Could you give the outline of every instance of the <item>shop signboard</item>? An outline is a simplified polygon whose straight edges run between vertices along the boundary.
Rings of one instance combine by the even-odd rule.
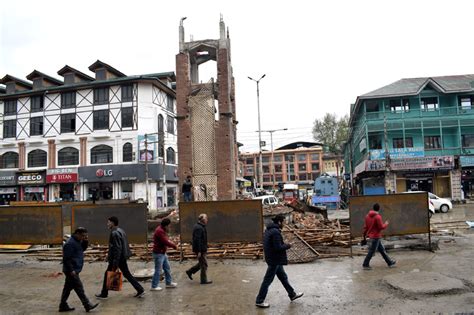
[[[3,172],[0,172],[0,186],[16,186],[16,172],[14,171],[7,171]]]
[[[338,195],[334,196],[312,196],[312,200],[313,204],[328,203],[335,203],[340,202],[340,196],[336,196]]]
[[[57,169],[48,169],[46,175],[46,182],[49,183],[76,183],[78,180],[78,172],[77,168],[59,168]]]
[[[145,135],[138,135],[138,141],[139,161],[142,162],[153,162],[155,158],[157,138],[156,135],[148,135],[146,136],[147,144],[145,149]]]
[[[129,165],[101,165],[95,166],[79,167],[78,171],[79,177],[79,182],[101,182],[134,181],[144,181],[145,177],[145,166],[142,164],[131,164]]]
[[[389,151],[389,155],[391,159],[402,159],[414,157],[424,157],[424,148],[420,147],[415,147],[413,148],[392,148],[387,151]],[[385,150],[383,149],[378,149],[374,150],[370,150],[370,159],[373,160],[381,160],[385,159]]]
[[[45,184],[45,172],[43,171],[38,171],[36,172],[18,172],[17,175],[17,181],[18,185],[41,185]]]
[[[462,167],[473,167],[474,165],[474,156],[460,156],[460,163]]]
[[[454,156],[431,156],[429,157],[420,157],[400,159],[392,159],[390,165],[390,170],[425,170],[448,169],[452,169],[454,166]],[[366,162],[366,171],[381,171],[385,169],[385,160],[371,160]]]

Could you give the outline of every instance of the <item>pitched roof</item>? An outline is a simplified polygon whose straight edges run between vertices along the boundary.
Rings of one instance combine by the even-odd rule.
[[[436,77],[410,78],[402,79],[368,93],[362,95],[358,98],[364,99],[367,98],[388,97],[392,97],[408,95],[418,95],[428,84],[440,92],[445,93],[467,92],[473,90],[471,84],[474,80],[474,74],[469,74],[467,75],[444,76]]]
[[[294,142],[278,148],[277,147],[276,151],[281,150],[289,150],[301,148],[310,148],[316,146],[322,146],[322,144],[320,143],[315,142],[297,141],[299,142]]]
[[[96,80],[92,77],[78,70],[67,65],[66,65],[58,71],[57,74],[63,76],[67,73],[70,72],[74,73],[77,76],[87,81],[92,81]]]
[[[63,83],[63,82],[57,79],[43,73],[37,70],[35,70],[29,74],[26,78],[29,80],[33,80],[35,78],[39,77],[43,77],[44,79],[45,80],[51,83],[58,85],[62,85]]]
[[[119,77],[125,77],[126,75],[118,70],[107,64],[99,60],[98,60],[88,67],[89,70],[95,72],[96,69],[101,68],[105,68],[110,72],[114,74]]]
[[[22,86],[30,89],[32,88],[32,83],[29,82],[7,74],[0,80],[0,83],[6,84],[8,82],[13,81]]]

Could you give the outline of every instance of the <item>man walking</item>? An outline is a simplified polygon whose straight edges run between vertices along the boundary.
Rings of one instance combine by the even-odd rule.
[[[286,290],[291,301],[293,301],[303,296],[303,292],[296,293],[288,281],[288,277],[282,265],[287,265],[288,263],[286,251],[291,248],[291,244],[284,244],[281,232],[285,218],[283,215],[278,215],[272,219],[273,223],[268,224],[264,236],[264,243],[263,241],[265,259],[268,267],[256,299],[256,307],[267,308],[270,306],[265,300],[269,287],[273,281],[275,276],[276,275]]]
[[[370,261],[375,252],[375,251],[379,251],[382,256],[389,267],[395,267],[396,261],[391,259],[387,254],[381,240],[381,231],[387,228],[389,222],[388,220],[382,223],[382,218],[379,213],[380,207],[378,203],[373,205],[373,210],[370,210],[368,214],[366,215],[365,220],[363,233],[364,239],[368,236],[370,240],[369,241],[369,247],[367,255],[364,260],[363,265],[363,270],[371,270]]]
[[[61,297],[61,301],[59,307],[59,312],[73,311],[75,308],[69,306],[67,300],[72,290],[74,290],[78,296],[87,312],[97,307],[100,304],[91,304],[84,291],[84,288],[79,275],[83,267],[84,257],[84,252],[88,246],[88,241],[87,230],[82,227],[78,227],[73,234],[65,244],[63,248],[63,271],[65,275],[65,282]]]
[[[192,200],[192,187],[191,176],[187,176],[187,177],[185,181],[182,186],[182,191],[184,199],[184,202],[191,202]]]
[[[155,267],[154,275],[153,275],[151,287],[151,291],[160,291],[163,289],[159,285],[160,278],[161,268],[163,268],[165,275],[166,288],[175,288],[178,284],[172,281],[170,266],[166,253],[167,247],[171,247],[177,249],[176,245],[168,239],[167,232],[167,228],[170,223],[170,219],[164,218],[156,229],[154,233],[153,239],[154,243],[153,248],[153,253],[152,255],[154,259]]]
[[[213,282],[207,279],[207,270],[208,266],[206,257],[208,245],[207,242],[207,233],[206,226],[208,222],[208,218],[206,214],[200,214],[198,218],[198,222],[194,225],[193,230],[193,235],[192,242],[193,252],[196,253],[198,259],[198,263],[185,272],[191,280],[193,280],[192,275],[200,270],[200,278],[201,284],[210,284]]]
[[[111,231],[109,239],[108,260],[108,266],[104,276],[103,286],[100,294],[96,294],[96,297],[102,299],[107,299],[108,295],[107,282],[107,271],[117,271],[119,268],[123,275],[134,288],[137,292],[135,297],[140,298],[144,296],[144,289],[133,276],[130,272],[127,264],[127,260],[131,255],[127,237],[124,230],[118,227],[119,221],[117,217],[113,216],[108,219],[107,226]]]

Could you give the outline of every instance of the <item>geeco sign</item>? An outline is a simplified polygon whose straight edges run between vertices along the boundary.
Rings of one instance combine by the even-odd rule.
[[[32,172],[28,173],[18,173],[17,176],[17,181],[19,185],[24,184],[43,184],[45,183],[45,179],[44,172],[38,173],[40,172]]]

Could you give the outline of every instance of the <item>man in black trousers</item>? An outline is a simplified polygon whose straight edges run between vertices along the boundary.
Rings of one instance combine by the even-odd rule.
[[[198,222],[194,225],[193,230],[193,237],[192,242],[193,252],[197,255],[198,263],[186,271],[187,276],[193,281],[192,275],[200,270],[200,284],[210,284],[213,282],[207,279],[207,271],[208,265],[206,256],[208,247],[207,240],[207,233],[206,226],[208,222],[207,214],[200,214],[198,218]]]
[[[134,288],[137,292],[135,297],[139,298],[143,297],[145,293],[144,289],[133,276],[130,272],[127,264],[127,260],[131,255],[127,237],[124,230],[118,227],[119,222],[117,217],[113,216],[108,219],[107,226],[111,231],[109,239],[108,260],[108,266],[104,276],[103,286],[100,294],[96,294],[96,298],[104,299],[108,299],[107,278],[107,271],[117,271],[119,268],[123,275]]]
[[[59,312],[64,312],[73,311],[75,308],[69,306],[67,300],[72,290],[74,290],[78,296],[87,312],[97,307],[99,303],[91,304],[84,291],[84,288],[79,275],[83,267],[84,257],[84,252],[88,246],[88,241],[87,230],[82,227],[78,227],[73,234],[65,244],[63,248],[63,271],[66,277],[64,286],[61,297],[61,301],[59,307]]]
[[[270,305],[264,301],[268,292],[268,289],[276,275],[286,290],[291,301],[300,298],[304,294],[301,292],[297,294],[289,283],[288,277],[284,270],[283,265],[287,265],[288,263],[286,251],[291,248],[291,244],[287,244],[283,242],[283,238],[281,232],[285,218],[283,215],[278,215],[272,219],[273,223],[268,224],[265,231],[263,244],[265,257],[268,267],[256,299],[256,307],[268,308]]]

